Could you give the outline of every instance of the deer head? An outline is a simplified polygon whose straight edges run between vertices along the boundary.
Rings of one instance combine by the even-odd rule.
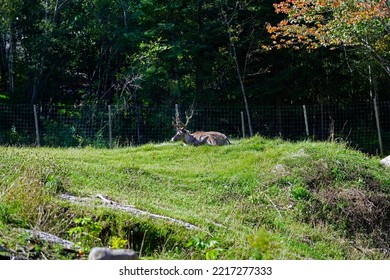
[[[176,135],[173,137],[172,137],[171,141],[185,141],[189,134],[190,136],[190,132],[186,129],[189,122],[193,115],[193,108],[191,108],[190,116],[187,112],[185,112],[186,118],[186,123],[184,124],[180,119],[179,113],[180,112],[176,111],[175,117],[172,123],[172,124],[176,130]]]

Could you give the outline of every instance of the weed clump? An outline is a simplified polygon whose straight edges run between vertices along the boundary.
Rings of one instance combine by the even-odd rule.
[[[342,230],[347,236],[352,237],[362,234],[372,239],[375,246],[385,248],[390,248],[390,195],[383,193],[376,193],[363,190],[352,187],[347,189],[339,188],[327,188],[316,191],[310,203],[306,205],[305,213],[306,213],[305,219],[310,222],[315,223],[320,220],[325,220],[336,228]]]
[[[3,176],[9,179],[0,183],[0,221],[7,224],[13,224],[20,227],[31,228],[38,228],[44,225],[46,220],[49,219],[50,214],[51,202],[53,195],[63,192],[67,184],[66,171],[61,165],[49,158],[43,157],[37,157],[32,154],[26,154],[23,161],[15,162],[11,162],[12,158],[3,157],[3,161],[6,165],[8,159],[10,160],[8,168]]]
[[[311,150],[309,156],[305,158],[306,165],[296,166],[293,161],[288,161],[288,168],[292,171],[290,176],[294,178],[295,183],[291,190],[291,194],[296,202],[300,220],[317,225],[324,221],[342,232],[346,236],[352,238],[362,235],[371,240],[374,246],[384,248],[390,248],[390,188],[386,186],[388,179],[382,176],[374,176],[379,173],[374,171],[379,168],[377,163],[368,159],[365,155],[347,148],[336,150],[336,153],[328,150],[332,147],[322,147],[322,149]]]

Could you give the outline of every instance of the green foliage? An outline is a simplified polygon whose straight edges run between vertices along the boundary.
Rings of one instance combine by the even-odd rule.
[[[11,145],[21,145],[29,143],[30,140],[27,132],[20,131],[13,125],[10,130],[6,133],[6,137],[8,141]]]
[[[50,215],[51,202],[52,196],[64,191],[67,182],[66,173],[60,162],[53,162],[53,158],[46,154],[42,154],[38,157],[22,149],[21,148],[20,153],[4,153],[1,155],[2,169],[2,176],[0,180],[0,216],[2,221],[21,227],[40,227]],[[22,155],[23,159],[22,161],[15,160]]]
[[[110,241],[111,247],[111,248],[116,249],[126,248],[128,245],[128,240],[124,239],[123,239],[119,237],[113,236]]]
[[[97,222],[93,221],[92,217],[85,217],[81,218],[75,218],[74,220],[75,226],[68,230],[68,234],[72,239],[76,241],[77,245],[81,248],[81,251],[88,251],[94,246],[100,242],[99,236],[102,230],[102,226]]]
[[[59,4],[55,1],[20,1],[2,0],[1,4],[0,33],[3,39],[1,45],[0,101],[15,103],[37,103],[44,102],[68,104],[118,104],[150,106],[156,104],[191,103],[195,100],[198,104],[209,105],[236,104],[240,97],[237,70],[242,71],[248,98],[251,104],[305,102],[335,98],[353,100],[358,95],[365,100],[368,89],[366,57],[353,51],[346,59],[343,50],[330,51],[322,49],[315,53],[285,51],[264,53],[260,45],[272,40],[263,27],[267,21],[273,23],[279,19],[272,9],[273,1],[200,1],[176,3],[153,0],[143,1],[126,1],[86,0],[64,1]],[[383,17],[384,8],[357,18],[351,25],[348,21],[351,5],[341,5],[335,10],[337,17],[333,25],[328,25],[330,32],[318,32],[318,36],[326,38],[326,43],[336,43],[367,38],[370,46],[379,56],[376,61],[388,61],[388,39],[386,35],[387,13]],[[387,78],[380,74],[375,74],[378,96],[387,96]],[[299,13],[304,20],[311,21],[313,16]],[[310,23],[303,31],[315,30]],[[236,55],[232,56],[231,47],[234,42]]]
[[[5,203],[3,202],[0,206],[0,221],[5,224],[10,224],[20,226],[24,224],[19,215],[19,209],[20,207],[17,202],[11,203]]]
[[[310,198],[310,194],[308,190],[305,188],[299,185],[295,185],[291,190],[291,195],[297,200],[306,200]]]
[[[203,241],[201,238],[197,237],[193,237],[187,244],[188,249],[189,248],[194,248],[200,251],[204,256],[206,260],[216,260],[221,252],[223,252],[223,249],[219,247],[220,242],[214,239],[211,239],[207,241]]]
[[[57,194],[63,191],[64,191],[62,178],[58,175],[53,174],[49,174],[46,179],[45,185],[44,188],[46,193],[50,195],[50,194],[52,195]]]
[[[275,251],[277,247],[274,240],[273,240],[272,236],[266,229],[262,228],[260,228],[256,233],[250,236],[249,235],[248,241],[251,248],[251,258],[256,260],[269,259],[274,257],[272,257],[275,253]]]
[[[66,124],[62,125],[54,121],[44,121],[42,126],[46,128],[43,137],[43,144],[49,146],[60,146],[64,147],[77,146],[77,143],[81,144],[76,134],[75,127]]]

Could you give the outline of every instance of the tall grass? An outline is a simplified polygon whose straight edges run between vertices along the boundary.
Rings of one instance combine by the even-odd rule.
[[[126,246],[142,251],[143,257],[169,259],[196,259],[209,258],[232,259],[379,259],[388,258],[390,213],[390,180],[389,171],[380,165],[377,158],[368,156],[337,143],[300,142],[296,143],[255,137],[233,141],[233,145],[218,147],[195,147],[168,143],[154,144],[110,150],[89,148],[79,149],[16,148],[6,147],[0,148],[1,157],[0,198],[0,222],[8,227],[39,228],[67,238],[74,238],[67,233],[76,227],[75,218],[87,218],[102,227],[95,245],[109,245],[112,240],[127,240]],[[81,197],[92,197],[101,194],[120,203],[133,206],[152,213],[168,216],[197,225],[201,230],[188,230],[179,225],[142,216],[134,216],[102,207],[99,203],[80,206],[61,200],[59,194],[67,192]]]

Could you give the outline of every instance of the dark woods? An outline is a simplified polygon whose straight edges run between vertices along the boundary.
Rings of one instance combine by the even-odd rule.
[[[276,23],[283,18],[274,12],[273,1],[213,1],[105,0],[39,0],[29,1],[1,0],[0,8],[0,102],[31,104],[47,103],[73,105],[105,105],[138,106],[149,107],[159,104],[173,107],[175,103],[187,105],[194,102],[201,106],[217,106],[244,105],[244,96],[250,106],[264,105],[319,104],[346,103],[360,101],[369,101],[372,95],[376,95],[382,100],[389,100],[389,78],[367,55],[354,48],[320,49],[311,52],[289,49],[266,51],[263,46],[273,43],[265,28],[266,22]]]

